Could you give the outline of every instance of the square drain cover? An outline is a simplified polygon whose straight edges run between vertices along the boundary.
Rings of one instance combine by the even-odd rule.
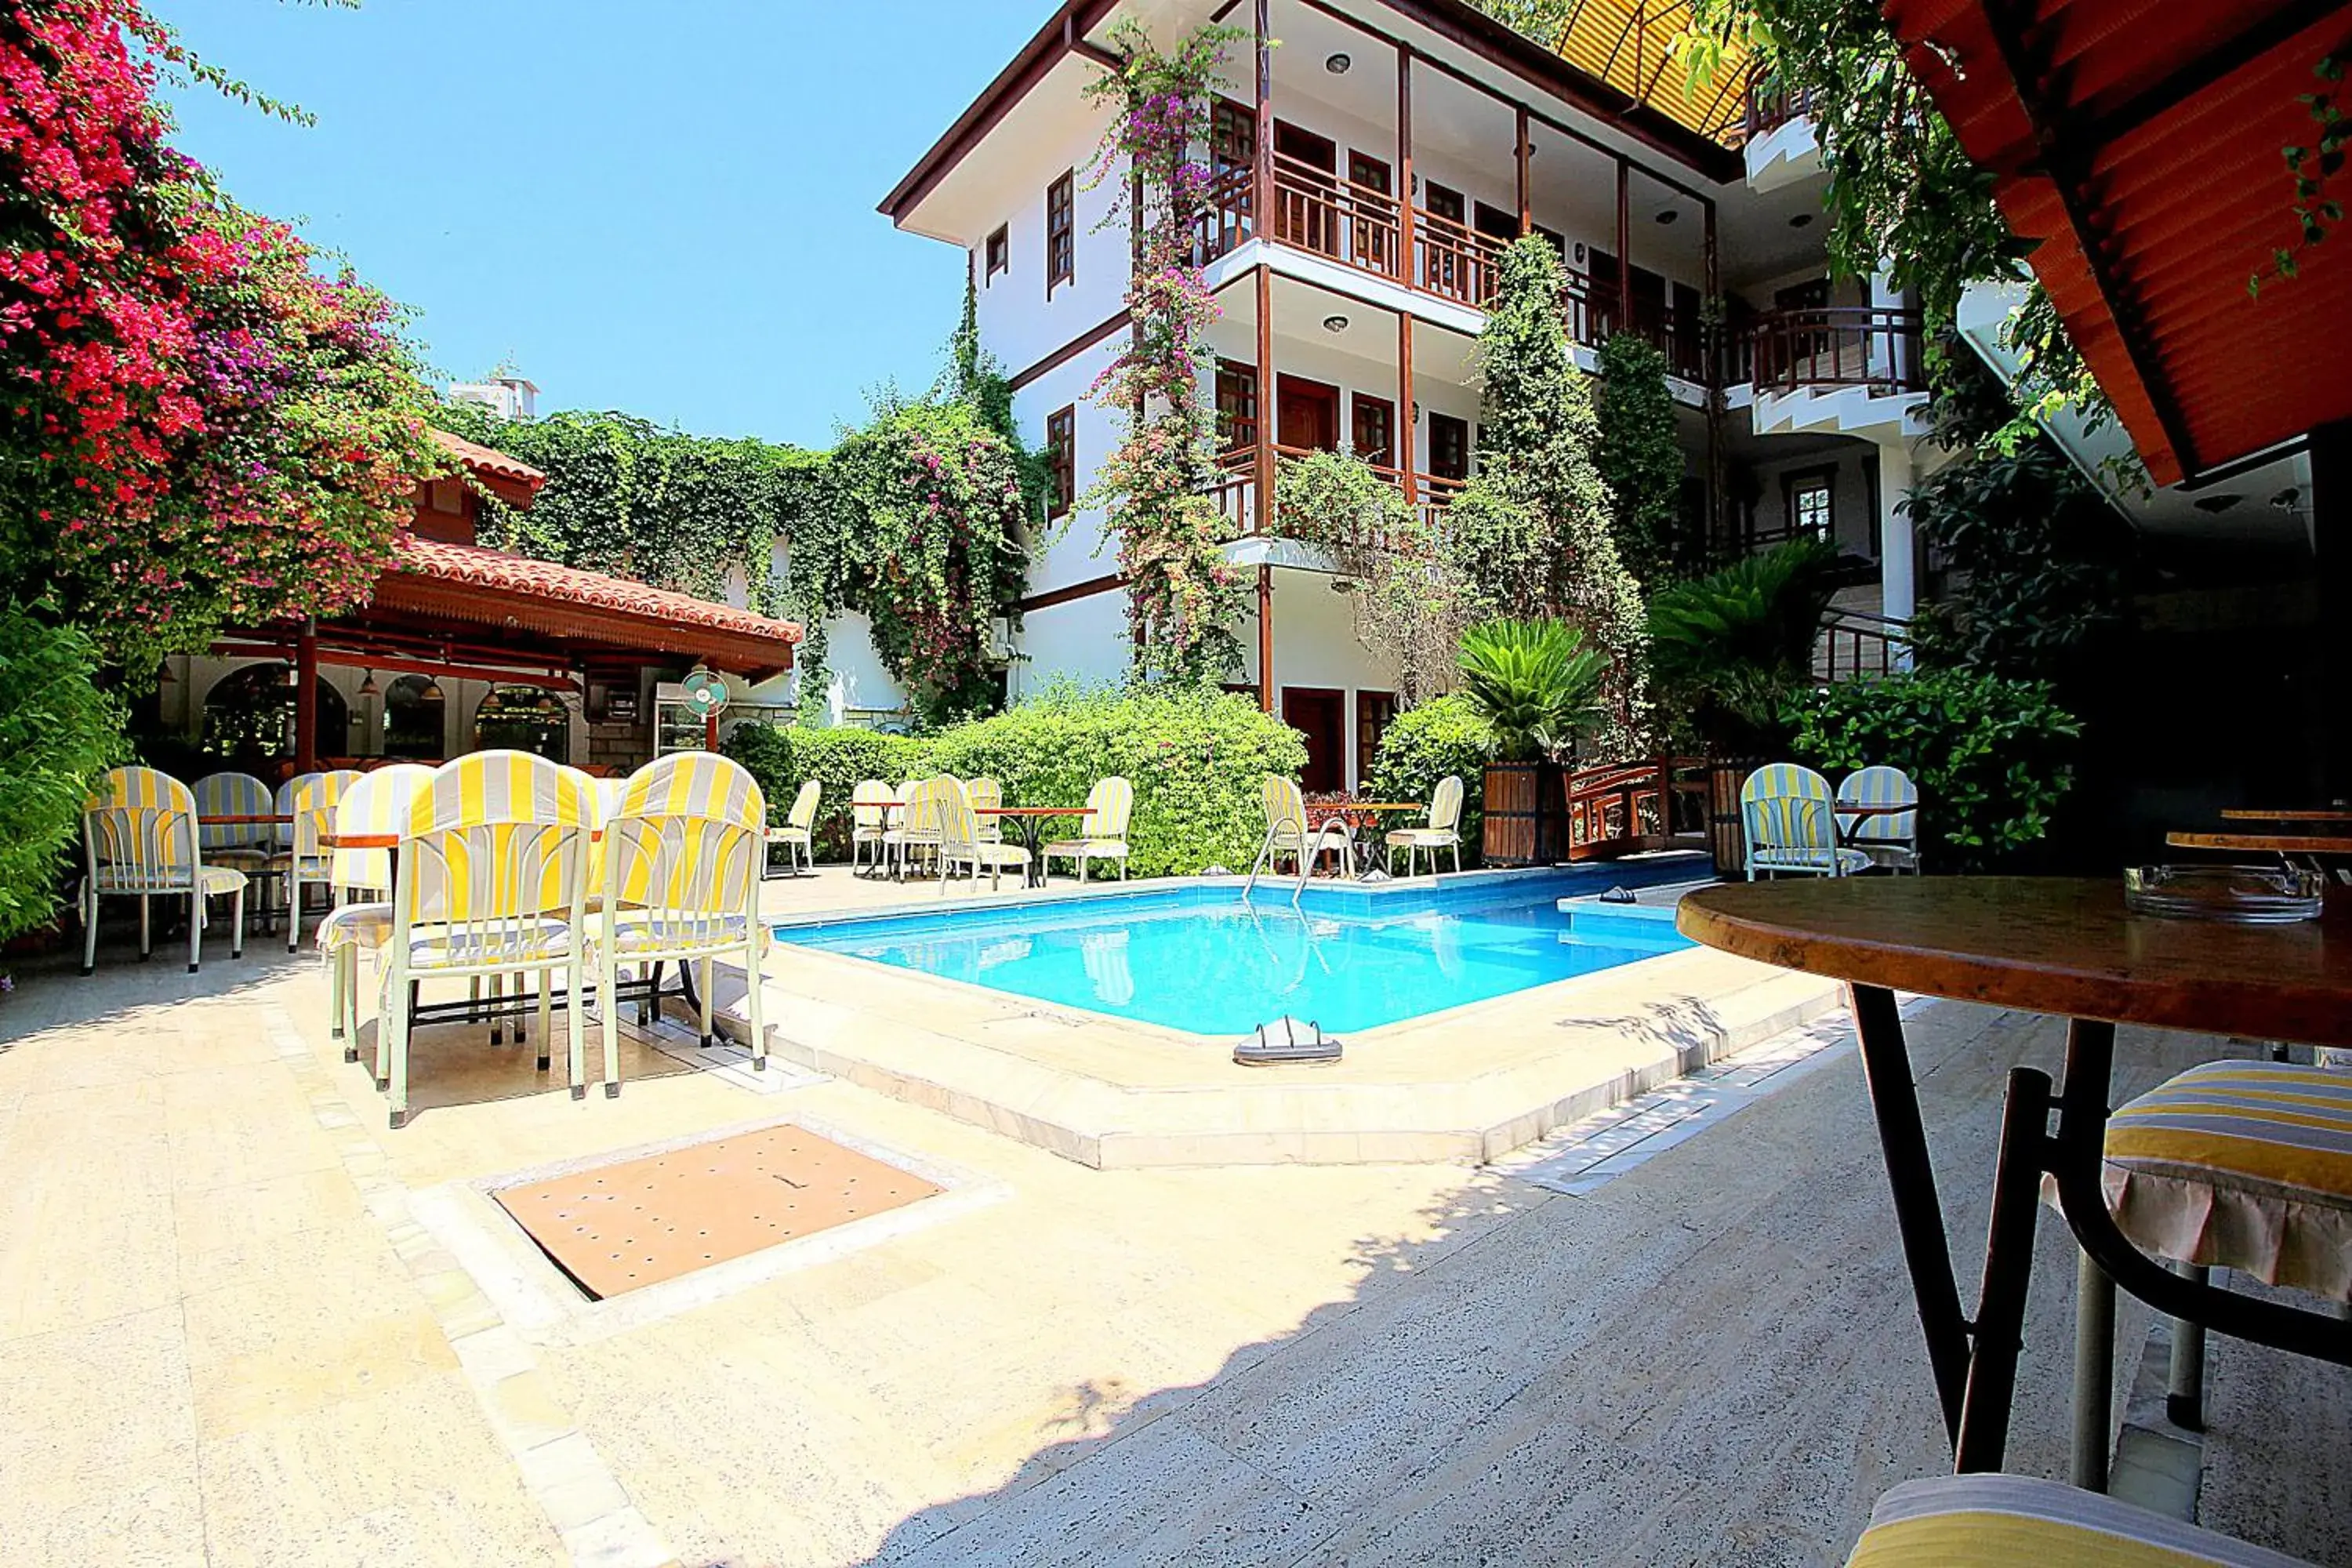
[[[919,1176],[787,1124],[499,1191],[496,1199],[547,1255],[592,1297],[600,1300],[667,1280],[779,1244],[908,1205],[942,1190]]]

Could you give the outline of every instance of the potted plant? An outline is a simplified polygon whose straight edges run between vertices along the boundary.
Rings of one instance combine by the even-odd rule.
[[[1493,620],[1475,624],[1462,636],[1457,690],[1494,731],[1495,752],[1483,775],[1484,858],[1489,865],[1514,866],[1547,865],[1563,858],[1567,843],[1566,794],[1559,785],[1560,758],[1572,747],[1577,731],[1600,718],[1598,696],[1608,661],[1601,652],[1584,647],[1582,632],[1559,620]]]
[[[1812,684],[1814,655],[1824,612],[1833,594],[1837,552],[1817,540],[1799,539],[1658,593],[1651,602],[1647,626],[1654,689],[1696,737],[1709,757],[1711,837],[1717,873],[1727,874],[1743,864],[1745,849],[1738,798],[1742,781],[1760,763],[1786,753],[1793,729],[1790,699]]]

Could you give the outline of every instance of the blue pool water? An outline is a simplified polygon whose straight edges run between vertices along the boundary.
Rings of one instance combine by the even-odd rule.
[[[1385,1025],[1688,947],[1664,909],[1580,905],[1573,918],[1554,907],[1562,895],[1597,892],[1593,879],[1570,874],[1394,892],[1310,888],[1300,910],[1290,906],[1290,887],[1263,888],[1247,906],[1234,886],[1189,888],[1006,908],[782,927],[779,940],[950,978],[1029,998],[1207,1035],[1237,1036],[1286,1013],[1336,1032]]]

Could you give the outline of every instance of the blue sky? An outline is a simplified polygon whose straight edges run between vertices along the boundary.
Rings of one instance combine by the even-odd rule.
[[[510,359],[542,387],[541,408],[620,408],[696,432],[822,444],[866,409],[866,389],[889,378],[912,390],[929,384],[961,300],[963,253],[893,229],[874,205],[1042,22],[1046,0],[369,0],[358,10],[259,0],[165,0],[157,7],[201,57],[318,116],[314,128],[289,126],[203,91],[174,93],[181,148],[217,170],[236,197],[350,257],[365,277],[419,312],[414,331],[436,371],[467,379]]]

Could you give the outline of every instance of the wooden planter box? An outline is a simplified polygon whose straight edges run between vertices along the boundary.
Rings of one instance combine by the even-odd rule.
[[[1708,790],[1708,835],[1716,874],[1727,878],[1743,875],[1747,847],[1739,800],[1740,788],[1749,774],[1763,763],[1758,759],[1710,758],[1707,764]]]
[[[1568,858],[1569,833],[1564,776],[1559,768],[1549,762],[1489,763],[1483,780],[1483,864],[1512,868],[1553,865]]]

